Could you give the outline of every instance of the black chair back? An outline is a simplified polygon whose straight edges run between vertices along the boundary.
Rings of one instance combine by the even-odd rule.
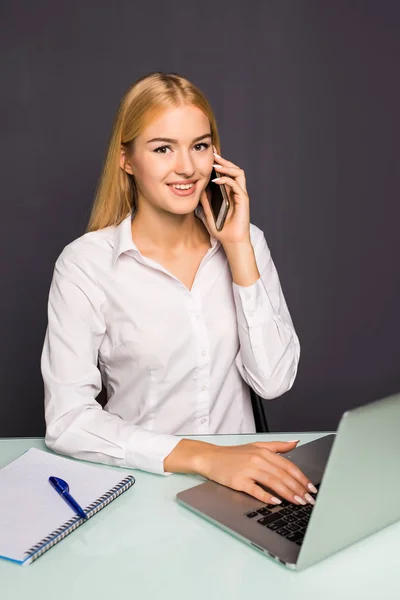
[[[256,393],[249,385],[250,391],[256,430],[256,432],[261,433],[265,433],[269,432],[267,421],[263,404],[262,398],[256,394]]]

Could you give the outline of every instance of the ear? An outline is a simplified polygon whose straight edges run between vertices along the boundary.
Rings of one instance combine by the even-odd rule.
[[[122,147],[121,148],[120,163],[120,167],[128,173],[133,175],[133,173],[132,168],[128,159],[127,156],[126,150]]]

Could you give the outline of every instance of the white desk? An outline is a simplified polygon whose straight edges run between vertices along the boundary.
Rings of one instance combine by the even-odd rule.
[[[159,600],[226,600],[400,600],[400,522],[356,544],[326,560],[300,573],[293,572],[241,542],[180,505],[175,500],[176,493],[199,482],[198,478],[184,475],[158,476],[134,470],[136,485],[33,563],[24,567],[0,559],[0,600],[123,600]],[[0,444],[0,468],[33,446],[44,449],[43,439],[1,439]],[[257,434],[253,436],[220,436],[200,438],[222,444],[246,443],[252,440],[290,439],[301,438],[301,443],[319,437],[324,433],[303,434]],[[365,499],[374,511],[378,503],[378,492],[371,485],[371,495]]]

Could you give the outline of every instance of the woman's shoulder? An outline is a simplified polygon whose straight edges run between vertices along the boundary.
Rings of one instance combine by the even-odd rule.
[[[56,265],[61,266],[71,265],[80,266],[86,265],[92,263],[94,264],[99,263],[107,264],[111,259],[116,226],[113,225],[94,231],[87,232],[67,244],[62,250],[57,258]]]

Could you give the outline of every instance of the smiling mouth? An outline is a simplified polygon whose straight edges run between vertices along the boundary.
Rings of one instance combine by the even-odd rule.
[[[170,189],[172,194],[173,194],[177,197],[192,197],[195,193],[197,189],[197,181],[189,185],[185,185],[181,188],[179,184],[177,185],[171,184],[167,184]]]
[[[167,184],[167,185],[176,189],[186,190],[189,189],[193,188],[197,182],[198,181],[188,184]]]

